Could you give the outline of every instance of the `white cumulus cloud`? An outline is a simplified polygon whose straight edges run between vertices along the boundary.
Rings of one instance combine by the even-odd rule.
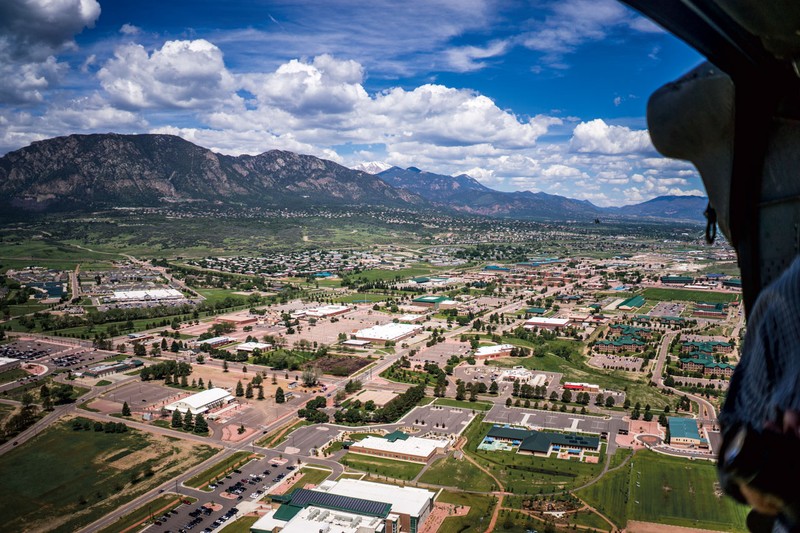
[[[614,154],[622,154],[652,152],[653,148],[648,132],[644,130],[632,130],[623,126],[609,125],[601,119],[596,119],[591,121],[578,124],[573,131],[573,136],[570,142],[570,149],[576,152],[587,153]]]

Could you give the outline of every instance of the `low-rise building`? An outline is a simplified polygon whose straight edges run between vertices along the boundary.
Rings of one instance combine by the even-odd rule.
[[[674,444],[698,447],[705,445],[707,446],[707,442],[701,438],[698,429],[697,423],[694,419],[674,417],[668,417],[668,421],[670,444]]]
[[[502,344],[498,345],[481,347],[475,350],[474,355],[475,359],[492,359],[509,356],[511,355],[514,346],[510,344]]]
[[[272,349],[273,345],[269,343],[255,342],[257,341],[251,341],[242,343],[236,346],[236,350],[242,352],[251,353],[257,350],[262,352]]]
[[[128,358],[122,361],[106,364],[97,365],[90,368],[83,372],[83,375],[94,378],[101,377],[128,370],[143,367],[143,361]]]
[[[444,453],[448,446],[448,441],[437,439],[422,438],[410,436],[400,431],[396,431],[383,437],[370,436],[360,441],[349,445],[349,452],[390,458],[404,461],[425,463],[438,453]]]
[[[205,413],[212,409],[225,405],[234,401],[236,399],[227,390],[220,388],[212,388],[192,395],[174,402],[165,406],[166,410],[171,412],[176,410],[182,413],[189,411],[194,415],[201,413]]]
[[[279,508],[271,511],[251,526],[251,533],[271,533],[277,529],[285,533],[304,533],[321,531],[327,533],[419,533],[433,508],[434,492],[423,489],[382,484],[351,479],[343,479],[339,481],[325,481],[314,489],[296,489],[289,494],[272,496],[273,501],[281,504]]]
[[[570,322],[567,318],[534,317],[533,317],[525,321],[524,326],[525,329],[531,329],[536,328],[552,330],[556,330],[564,328],[568,326]]]
[[[355,334],[356,340],[365,340],[378,343],[395,342],[400,341],[413,336],[423,330],[422,325],[413,324],[390,323],[375,326],[357,331]]]
[[[646,345],[646,343],[636,338],[630,337],[621,337],[611,340],[597,340],[594,347],[598,352],[603,353],[639,352],[643,350]]]

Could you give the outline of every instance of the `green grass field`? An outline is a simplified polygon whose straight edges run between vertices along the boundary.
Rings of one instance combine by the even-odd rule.
[[[627,465],[603,477],[598,483],[579,492],[580,497],[595,507],[622,528],[628,520],[635,520],[722,531],[746,531],[745,520],[747,509],[728,498],[718,494],[716,467],[704,461],[695,461],[662,455],[643,449],[635,454],[631,466]]]
[[[469,507],[469,512],[463,516],[446,518],[439,529],[437,533],[481,533],[486,530],[486,526],[491,518],[492,511],[496,503],[495,498],[487,495],[442,491],[437,499],[440,502],[453,504],[457,506],[465,506]]]
[[[3,384],[11,382],[30,375],[22,369],[17,368],[0,373],[0,384]]]
[[[212,481],[221,477],[238,467],[247,462],[252,453],[244,451],[238,451],[227,458],[203,471],[186,481],[184,484],[189,487],[196,488],[200,488],[205,486]]]
[[[45,528],[49,531],[66,532],[76,531],[168,479],[213,455],[218,450],[207,446],[179,446],[164,438],[155,438],[148,434],[133,430],[122,434],[80,430],[75,432],[68,421],[59,423],[43,432],[33,440],[0,456],[0,471],[4,472],[0,479],[0,517],[6,530],[12,531]]]
[[[335,298],[335,301],[342,303],[371,303],[384,301],[391,297],[391,295],[372,293],[354,293]]]
[[[552,354],[547,354],[542,357],[531,356],[523,358],[505,358],[492,361],[496,366],[511,367],[519,365],[529,369],[563,373],[562,381],[573,381],[595,383],[604,388],[626,392],[629,399],[634,403],[638,401],[645,405],[649,403],[654,408],[661,408],[673,399],[661,393],[657,387],[650,386],[646,375],[638,373],[630,373],[618,370],[609,370],[597,369],[589,366],[585,363],[586,359],[583,355],[574,356],[568,361]]]
[[[741,295],[736,293],[724,293],[699,290],[682,289],[646,288],[642,293],[646,300],[673,301],[687,301],[698,302],[721,303],[729,303],[740,298]]]
[[[238,519],[224,527],[221,531],[223,533],[250,533],[250,527],[260,518],[257,516],[246,516]]]
[[[438,405],[481,411],[487,411],[491,409],[493,405],[492,403],[479,401],[473,402],[465,401],[461,401],[445,398],[439,398],[435,400],[435,404]]]
[[[340,459],[340,463],[352,469],[369,473],[375,476],[384,476],[390,478],[405,480],[410,480],[417,476],[424,466],[423,464],[400,461],[366,455],[348,453]]]
[[[497,489],[495,481],[467,460],[458,460],[451,458],[437,460],[419,479],[420,482],[454,487],[462,489],[483,492],[489,492]]]
[[[300,476],[285,493],[291,493],[294,488],[302,488],[308,484],[318,485],[329,477],[331,473],[331,470],[324,470],[317,468],[308,468],[304,467],[299,470]]]

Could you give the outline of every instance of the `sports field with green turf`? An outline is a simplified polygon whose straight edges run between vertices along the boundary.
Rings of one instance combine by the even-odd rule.
[[[729,303],[742,297],[737,293],[726,293],[697,290],[684,289],[662,288],[647,288],[642,292],[642,296],[647,300],[670,301],[686,301],[697,302],[720,303]]]
[[[631,463],[605,476],[596,484],[578,492],[579,496],[607,516],[622,528],[628,520],[633,520],[721,531],[746,532],[745,520],[748,509],[720,494],[715,466],[705,461],[691,461],[687,459],[663,455],[647,450],[636,452]]]

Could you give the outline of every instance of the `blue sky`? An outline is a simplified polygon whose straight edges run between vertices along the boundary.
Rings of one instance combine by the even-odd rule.
[[[702,187],[695,171],[686,163],[662,159],[653,149],[646,132],[645,109],[649,94],[702,61],[694,51],[617,2],[608,0],[514,1],[467,0],[383,1],[207,1],[6,0],[0,7],[0,154],[48,137],[88,132],[171,133],[226,154],[258,153],[275,148],[313,154],[350,166],[370,161],[449,174],[467,173],[494,189],[543,191],[588,200],[600,205],[627,205],[665,194],[701,194]]]

